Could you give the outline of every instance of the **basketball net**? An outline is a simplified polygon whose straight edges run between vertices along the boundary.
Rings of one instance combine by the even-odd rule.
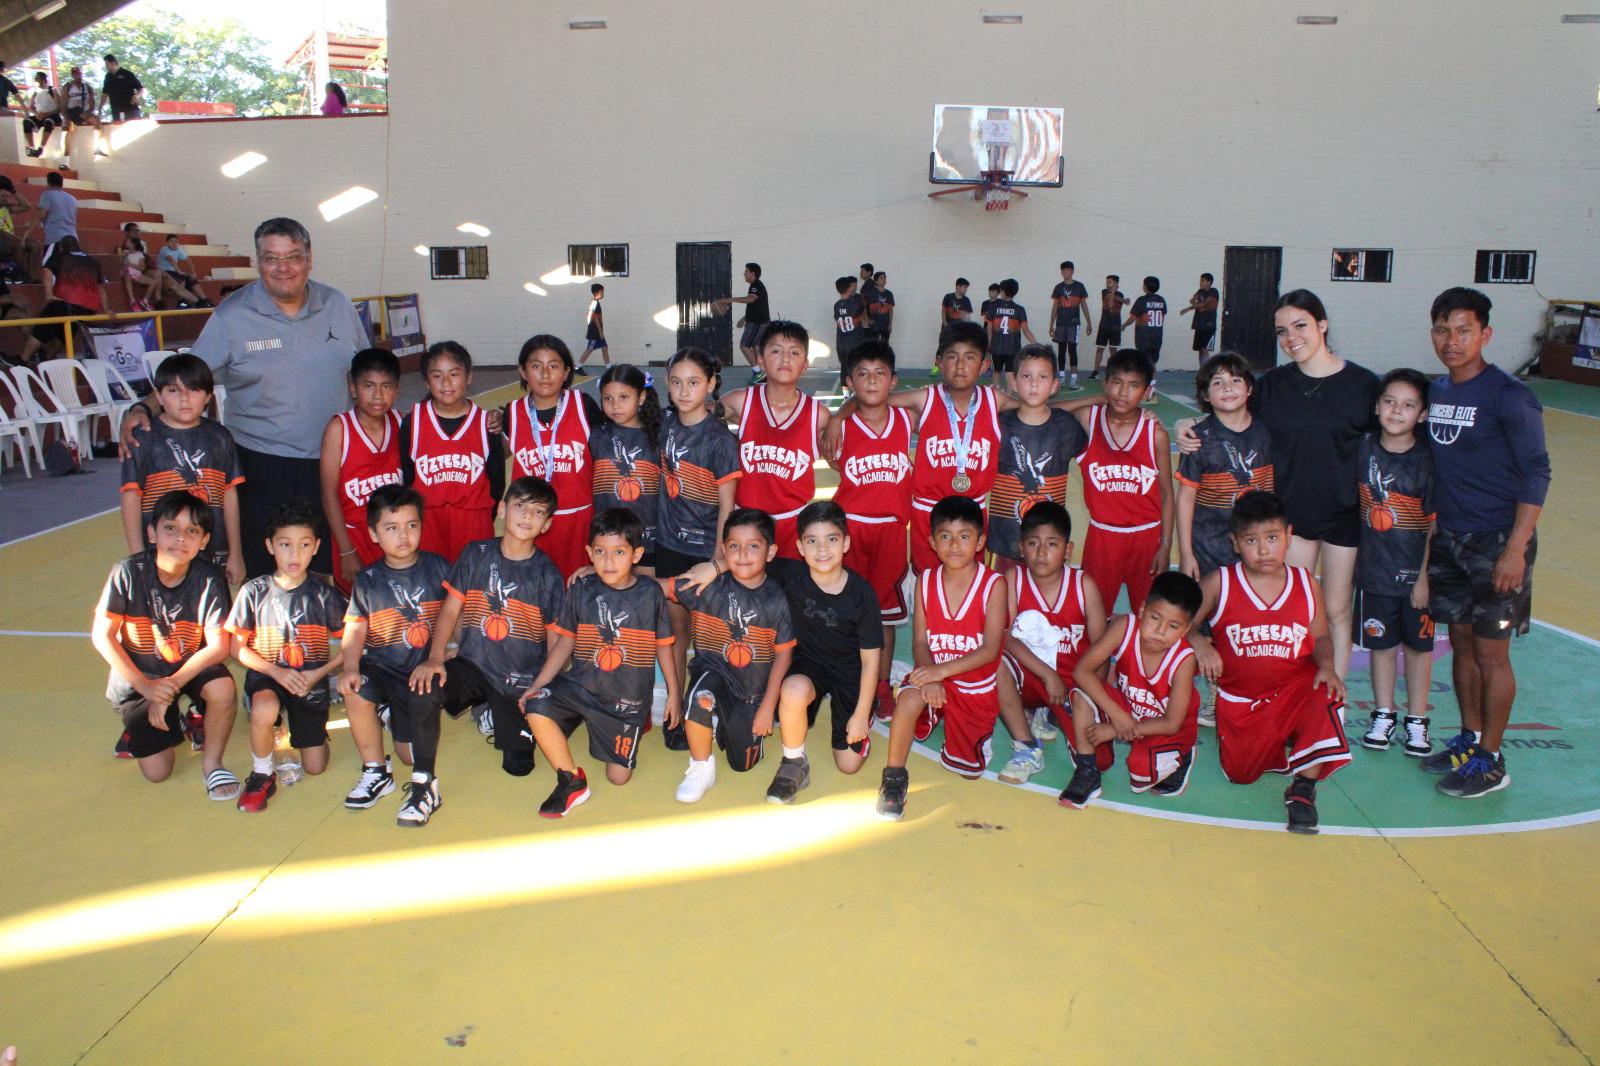
[[[985,212],[1008,211],[1011,197],[1009,181],[1010,171],[985,171],[982,189]]]

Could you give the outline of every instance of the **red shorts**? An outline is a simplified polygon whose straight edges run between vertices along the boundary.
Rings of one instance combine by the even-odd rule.
[[[931,544],[931,511],[913,507],[910,525],[910,560],[913,571],[919,575],[928,569],[940,566],[938,558]],[[986,499],[977,501],[984,512],[987,522],[987,508]]]
[[[1150,569],[1153,558],[1160,545],[1161,531],[1159,526],[1132,533],[1122,533],[1106,530],[1091,524],[1085,538],[1081,564],[1083,571],[1093,578],[1108,612],[1113,611],[1120,587],[1127,586],[1131,611],[1137,612],[1142,606],[1153,578]]]
[[[879,522],[867,522],[852,517],[848,521],[850,548],[844,559],[844,565],[867,579],[876,593],[885,624],[905,621],[910,615],[901,589],[908,570],[906,525],[895,519]]]
[[[421,550],[436,553],[453,565],[464,548],[475,541],[494,537],[494,508],[469,509],[455,506],[443,505],[425,508],[420,541]]]
[[[1316,671],[1309,669],[1271,695],[1257,700],[1233,696],[1219,687],[1215,706],[1221,768],[1229,781],[1244,784],[1254,782],[1265,773],[1294,774],[1313,766],[1325,765],[1324,777],[1352,760],[1341,722],[1343,705],[1324,689],[1310,685]]]
[[[775,532],[774,539],[778,549],[777,557],[801,560],[798,548],[797,514],[786,517],[774,517]]]
[[[999,713],[997,693],[993,687],[982,693],[963,692],[950,683],[945,684],[946,699],[942,712],[944,741],[939,754],[941,761],[947,769],[966,777],[978,777],[985,770],[989,754],[989,745]]]
[[[383,550],[372,538],[363,518],[358,524],[352,524],[350,514],[345,514],[345,527],[347,536],[362,568],[369,566],[383,558]],[[348,596],[352,590],[351,585],[343,581],[338,564],[333,567],[335,586]]]
[[[588,551],[590,525],[594,516],[594,507],[586,506],[567,513],[558,513],[552,516],[550,527],[538,540],[538,548],[547,554],[565,579],[569,579],[576,570],[591,563]]]
[[[1059,727],[1067,731],[1068,737],[1072,736],[1072,721],[1067,704],[1055,704],[1050,701],[1044,682],[1031,671],[1024,668],[1020,662],[1007,652],[1001,655],[1002,665],[1006,668],[1019,694],[1023,710],[1047,708]],[[1070,697],[1073,686],[1070,672],[1062,673],[1058,670]]]
[[[1192,754],[1195,744],[1194,713],[1191,709],[1188,728],[1175,735],[1139,737],[1129,743],[1125,763],[1129,777],[1130,790],[1135,793],[1143,793],[1175,771],[1184,757]],[[1110,695],[1117,700],[1121,708],[1131,716],[1134,712],[1123,694],[1115,689],[1108,689]],[[1097,760],[1108,766],[1113,760],[1097,749]],[[1096,719],[1102,721],[1107,720],[1096,708]],[[1099,748],[1110,749],[1109,743]]]
[[[1102,773],[1108,771],[1115,762],[1114,748],[1110,741],[1095,746],[1096,767]],[[1106,718],[1082,688],[1074,688],[1071,695],[1079,698],[1092,709],[1094,722],[1106,722]],[[1077,749],[1076,731],[1069,716],[1064,722],[1052,707],[1052,712],[1065,731],[1070,746],[1076,755]],[[1113,688],[1108,688],[1109,693],[1117,699],[1122,709],[1131,715],[1132,711],[1122,694]],[[1134,751],[1129,750],[1128,765],[1131,783],[1136,760]],[[1153,781],[1134,791],[1145,791]],[[1141,738],[1140,742],[1153,741],[1157,738]],[[1158,738],[1166,740],[1171,738]]]

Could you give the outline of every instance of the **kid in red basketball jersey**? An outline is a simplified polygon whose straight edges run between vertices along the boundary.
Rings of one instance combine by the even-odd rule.
[[[504,456],[498,435],[489,432],[486,413],[467,397],[471,378],[471,357],[464,347],[451,340],[433,344],[422,357],[422,372],[428,384],[429,398],[418,404],[402,420],[402,468],[405,484],[415,488],[423,499],[429,520],[422,526],[420,550],[440,556],[452,564],[466,544],[493,536],[494,508],[504,483]]]
[[[603,419],[595,400],[570,388],[575,367],[567,344],[554,335],[531,336],[522,346],[517,364],[527,394],[507,406],[503,423],[513,462],[512,477],[538,477],[550,484],[557,494],[557,509],[538,545],[566,579],[588,563],[587,535],[594,508],[593,470],[590,462],[589,441],[593,430]]]
[[[742,474],[736,492],[736,506],[766,511],[774,517],[778,556],[799,560],[796,516],[815,496],[815,464],[818,457],[820,435],[827,428],[831,414],[819,401],[800,391],[797,384],[808,365],[809,334],[800,324],[779,319],[768,324],[762,334],[761,369],[766,373],[765,383],[731,393],[722,401],[728,419],[737,426]]]
[[[1131,792],[1176,797],[1186,789],[1197,733],[1195,677],[1197,667],[1193,648],[1185,638],[1202,603],[1201,589],[1194,579],[1176,571],[1157,576],[1139,612],[1112,619],[1104,634],[1082,656],[1074,672],[1076,687],[1072,694],[1073,777],[1060,797],[1060,804],[1081,809],[1101,794],[1101,774],[1113,761],[1111,742],[1118,739],[1131,745],[1126,760]]]
[[[1280,499],[1273,493],[1249,492],[1235,503],[1232,522],[1234,544],[1241,561],[1207,575],[1202,583],[1212,638],[1192,635],[1203,673],[1217,682],[1216,716],[1220,761],[1225,776],[1234,783],[1251,783],[1267,772],[1293,776],[1285,797],[1290,832],[1316,833],[1315,784],[1351,760],[1343,725],[1345,687],[1335,670],[1328,622],[1317,583],[1307,570],[1284,563],[1292,533]]]
[[[868,340],[854,348],[844,369],[858,406],[854,413],[839,422],[840,452],[831,463],[841,477],[833,499],[847,514],[849,542],[843,565],[867,579],[877,596],[883,620],[883,646],[876,697],[878,717],[887,718],[893,714],[894,698],[888,679],[894,646],[895,626],[910,617],[901,589],[908,569],[907,528],[912,515],[910,446],[911,420],[907,410],[887,405],[896,378],[894,350],[884,341]]]
[[[1174,514],[1169,436],[1156,418],[1140,409],[1153,381],[1153,367],[1137,350],[1121,349],[1106,363],[1105,406],[1092,408],[1087,415],[1088,444],[1076,459],[1083,473],[1083,494],[1090,521],[1082,558],[1083,569],[1093,577],[1109,609],[1123,586],[1127,588],[1131,611],[1138,612],[1155,574],[1168,570]]]
[[[338,555],[333,575],[336,584],[347,596],[358,571],[383,557],[381,548],[367,535],[366,504],[374,490],[388,484],[402,484],[401,419],[391,410],[398,392],[401,371],[398,359],[388,350],[371,348],[358,352],[352,359],[347,384],[353,407],[329,420],[322,439],[320,465],[322,510]]]
[[[1044,769],[1044,751],[1038,740],[1057,737],[1058,728],[1072,730],[1068,701],[1073,672],[1081,655],[1106,629],[1106,614],[1094,580],[1068,562],[1072,556],[1071,519],[1064,505],[1047,500],[1030,508],[1021,522],[1023,566],[1006,571],[1009,628],[998,679],[1001,716],[1013,743],[1013,756],[998,776],[1004,783],[1019,784]]]
[[[914,613],[913,654],[916,665],[900,689],[890,730],[889,751],[877,802],[878,815],[894,821],[903,817],[909,782],[906,766],[918,721],[929,709],[943,714],[946,735],[939,755],[946,768],[972,780],[982,775],[987,761],[987,748],[999,711],[996,683],[998,658],[1007,621],[1004,584],[1000,576],[977,562],[984,545],[984,515],[976,501],[960,496],[943,498],[931,511],[932,546],[942,564],[919,575]]]

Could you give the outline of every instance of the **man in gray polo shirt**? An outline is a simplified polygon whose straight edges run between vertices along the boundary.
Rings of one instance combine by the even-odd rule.
[[[212,368],[217,384],[226,390],[225,423],[235,439],[245,480],[238,490],[241,537],[246,568],[250,577],[273,573],[273,562],[265,549],[265,525],[275,506],[296,496],[314,504],[320,499],[319,458],[321,437],[329,420],[349,405],[345,379],[353,353],[368,346],[370,340],[350,300],[336,289],[311,280],[312,256],[310,235],[297,220],[276,217],[261,224],[254,233],[259,278],[222,300],[192,348]],[[135,406],[123,424],[123,447],[131,446],[131,427],[148,423],[148,411]],[[330,538],[325,538],[312,569],[331,574]]]

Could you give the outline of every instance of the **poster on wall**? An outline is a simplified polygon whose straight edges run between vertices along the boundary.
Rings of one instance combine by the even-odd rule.
[[[421,353],[425,346],[420,317],[419,297],[416,293],[389,297],[387,301],[387,331],[392,352],[398,357]]]
[[[1579,328],[1577,344],[1573,360],[1573,366],[1600,371],[1600,305],[1585,303]]]
[[[86,326],[95,357],[109,364],[142,395],[148,393],[152,387],[143,358],[147,351],[157,350],[156,329],[153,318],[114,326]],[[113,381],[113,390],[120,390]]]

